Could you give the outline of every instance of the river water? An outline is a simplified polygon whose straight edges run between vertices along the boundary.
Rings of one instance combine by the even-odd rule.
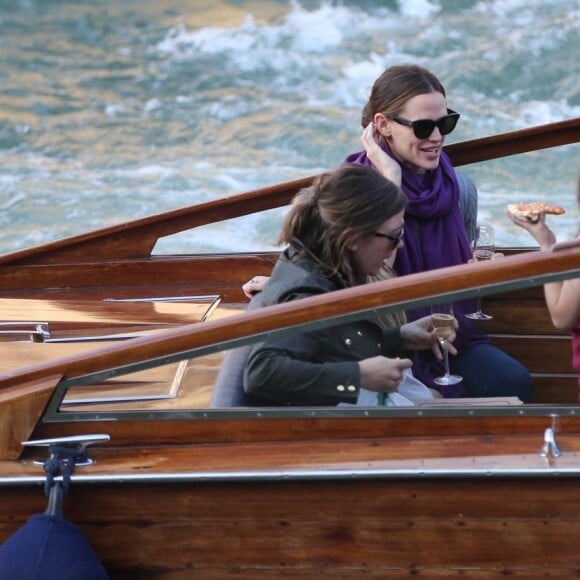
[[[577,0],[436,0],[332,2],[152,0],[0,0],[0,249],[2,253],[130,219],[317,173],[338,165],[347,154],[360,148],[360,113],[373,80],[389,65],[412,61],[432,69],[446,85],[450,107],[461,112],[463,117],[448,143],[580,116],[580,6]],[[565,206],[567,215],[550,220],[560,239],[571,238],[578,230],[575,190],[580,148],[574,145],[464,168],[476,181],[480,194],[480,221],[495,224],[499,243],[527,245],[531,239],[505,219],[502,208],[511,201],[549,200]],[[219,224],[163,240],[156,251],[247,251],[272,248],[284,209]]]

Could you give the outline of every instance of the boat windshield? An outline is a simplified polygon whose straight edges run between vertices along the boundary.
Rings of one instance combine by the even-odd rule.
[[[316,297],[250,312],[228,305],[219,305],[219,300],[208,296],[206,305],[216,317],[201,325],[192,325],[160,331],[153,336],[130,338],[112,349],[111,363],[93,372],[79,372],[60,381],[46,410],[45,421],[60,421],[163,418],[215,419],[225,417],[256,417],[392,416],[517,415],[576,415],[580,409],[565,391],[576,397],[576,376],[568,362],[550,362],[542,368],[543,356],[531,371],[540,393],[538,404],[524,404],[512,397],[454,401],[416,401],[408,406],[404,401],[361,398],[358,404],[333,406],[256,406],[243,400],[239,363],[236,371],[225,380],[226,386],[238,391],[221,398],[215,392],[217,382],[225,379],[217,377],[225,355],[229,357],[248,349],[265,338],[288,336],[370,318],[384,317],[401,310],[478,297],[493,295],[495,301],[488,303],[495,318],[490,324],[491,338],[504,348],[542,350],[549,355],[565,342],[569,353],[569,335],[555,332],[544,312],[542,321],[537,314],[541,307],[542,294],[538,291],[543,283],[580,276],[578,245],[567,264],[555,270],[528,269],[529,275],[517,276],[492,284],[470,280],[467,270],[449,269],[449,275],[433,273],[434,280],[445,280],[440,295],[422,286],[403,302],[396,299],[397,286],[382,287],[382,283],[330,293],[321,301]],[[518,336],[511,331],[514,301],[519,301],[525,316],[518,328]],[[102,350],[95,350],[94,358],[96,367]],[[510,258],[504,258],[506,272],[510,270]],[[409,286],[407,281],[396,280],[403,287]],[[540,304],[536,309],[532,297]]]

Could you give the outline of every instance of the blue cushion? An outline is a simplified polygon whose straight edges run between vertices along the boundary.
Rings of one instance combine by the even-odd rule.
[[[31,517],[28,522],[0,546],[0,578],[14,580],[108,580],[109,577],[103,565],[81,529],[74,524],[57,515],[37,514]]]
[[[251,350],[252,344],[228,350],[225,355],[213,388],[212,396],[210,404],[211,408],[246,406],[252,406],[252,402],[245,392],[243,386],[243,377],[244,367]],[[262,306],[262,302],[261,293],[256,293],[251,300],[246,309],[248,311]]]

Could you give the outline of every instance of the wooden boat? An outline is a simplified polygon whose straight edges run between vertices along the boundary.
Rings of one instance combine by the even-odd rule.
[[[580,245],[566,242],[547,252],[505,249],[506,259],[414,275],[247,313],[239,285],[251,275],[270,273],[276,254],[154,256],[151,252],[159,238],[199,225],[284,205],[313,178],[308,178],[158,215],[0,256],[0,543],[10,536],[34,513],[46,509],[44,461],[52,442],[79,452],[87,450],[93,463],[75,467],[63,505],[65,516],[83,529],[112,578],[236,578],[330,576],[341,578],[422,575],[426,577],[571,577],[580,569],[577,546],[580,535],[580,409],[577,404],[577,378],[570,364],[570,338],[553,328],[544,305],[541,283],[580,275]],[[210,408],[211,391],[226,347],[245,345],[265,334],[296,332],[345,317],[356,318],[439,300],[479,295],[494,318],[486,326],[495,342],[532,369],[538,403],[512,406],[511,401],[404,408]],[[458,165],[578,142],[580,119],[452,145],[446,149]]]

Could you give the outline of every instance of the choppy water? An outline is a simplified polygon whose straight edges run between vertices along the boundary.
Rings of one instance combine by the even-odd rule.
[[[449,105],[463,114],[460,124],[448,143],[580,116],[580,6],[577,0],[437,0],[333,2],[150,0],[0,0],[0,253],[133,218],[309,175],[337,165],[349,152],[359,149],[360,113],[373,81],[388,65],[411,61],[430,67],[447,86]],[[567,207],[567,215],[552,222],[561,240],[574,236],[579,226],[574,189],[580,158],[580,147],[576,145],[468,167],[480,190],[480,218],[497,225],[500,243],[529,243],[529,237],[506,221],[501,209],[510,200],[550,199]],[[174,237],[159,246],[161,251],[267,250],[278,231],[282,210]]]

